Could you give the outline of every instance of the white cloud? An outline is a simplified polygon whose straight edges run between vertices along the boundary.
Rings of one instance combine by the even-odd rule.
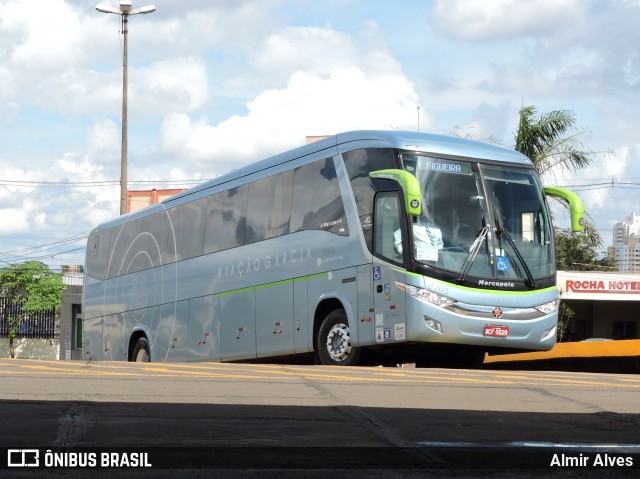
[[[37,213],[38,205],[34,202],[28,199],[24,199],[17,207],[7,208],[0,208],[0,235],[5,235],[28,232],[34,224],[42,225],[42,221],[43,213]]]
[[[239,166],[238,161],[249,162],[286,149],[303,144],[306,135],[329,134],[356,129],[415,129],[418,99],[411,83],[401,75],[370,77],[357,68],[336,68],[327,76],[318,76],[303,71],[293,74],[285,88],[264,91],[247,105],[248,113],[244,116],[234,116],[215,126],[208,124],[204,119],[193,121],[188,115],[176,113],[166,116],[161,129],[161,145],[165,153],[185,156],[215,174],[226,173],[229,169]],[[428,127],[431,119],[424,113],[420,121]]]
[[[468,40],[481,40],[541,35],[580,21],[584,15],[584,4],[578,0],[496,0],[488,1],[466,0],[436,0],[433,24],[451,36]]]
[[[612,197],[622,199],[627,197],[625,203],[629,203],[630,199],[628,193],[614,188],[615,184],[620,182],[619,178],[623,178],[634,174],[630,167],[639,160],[638,152],[633,153],[628,146],[622,146],[610,154],[602,155],[601,159],[588,168],[570,176],[573,184],[588,184],[605,183],[611,180],[612,182],[612,188],[603,187],[598,189],[588,190],[580,193],[584,203],[588,211],[593,211],[599,209],[606,208]],[[619,202],[617,206],[623,206]]]
[[[112,120],[106,119],[94,123],[91,128],[88,135],[88,150],[93,154],[103,151],[111,153],[115,150],[116,146],[120,147],[120,139],[121,129]]]
[[[316,74],[325,74],[337,67],[346,67],[354,65],[359,56],[352,39],[349,35],[334,30],[330,28],[314,27],[289,27],[269,36],[255,55],[255,66],[264,71],[277,71],[290,73],[293,66],[300,70]]]
[[[73,28],[77,23],[78,13],[72,6],[62,0],[49,0],[45,2],[34,0],[17,0],[10,2],[6,2],[0,10],[0,25],[14,36],[21,38],[21,42],[15,45],[11,53],[11,62],[17,66],[23,65],[31,69],[56,69],[60,63],[68,63],[74,56],[82,40],[80,30]],[[53,34],[60,28],[64,28],[64,34]]]
[[[138,107],[152,116],[161,115],[168,111],[191,111],[196,110],[204,106],[210,97],[207,71],[203,59],[195,57],[180,57],[154,63],[148,68],[139,71],[134,75],[132,87],[134,93],[142,98],[138,103]]]
[[[262,0],[258,2],[251,0],[192,0],[187,1],[166,0],[161,2],[156,1],[157,11],[150,15],[132,19],[135,23],[132,28],[137,38],[136,44],[149,46],[148,51],[139,46],[140,53],[158,58],[181,56],[186,52],[197,55],[204,55],[214,50],[236,54],[247,51],[269,34],[277,17],[271,10],[281,4],[280,0]]]

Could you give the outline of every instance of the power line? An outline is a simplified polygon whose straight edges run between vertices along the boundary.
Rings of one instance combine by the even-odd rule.
[[[0,179],[0,186],[17,187],[42,188],[77,188],[100,187],[110,187],[119,185],[119,180],[72,181],[41,181]],[[568,187],[577,192],[584,191],[590,191],[606,189],[628,189],[635,190],[640,189],[640,182],[626,181],[637,179],[635,178],[624,178],[619,180],[590,179],[562,180],[554,182],[559,186]],[[190,185],[203,183],[210,180],[208,177],[201,179],[163,180],[129,180],[129,185]],[[597,181],[593,183],[582,183],[585,181]]]
[[[86,250],[86,240],[88,236],[88,232],[82,232],[54,242],[8,251],[0,252],[0,263],[11,264],[28,261],[36,261],[51,258],[51,262],[56,258],[60,261],[78,261],[70,256],[68,260],[62,255]],[[60,251],[57,250],[80,242],[81,246],[71,249]]]
[[[564,186],[572,188],[573,191],[586,191],[617,188],[624,189],[640,189],[640,182],[626,181],[636,179],[634,178],[624,178],[617,180],[613,178],[607,181],[601,180],[596,183],[581,183],[587,180],[562,180],[557,182],[558,186]]]
[[[89,231],[86,231],[55,242],[43,244],[25,248],[3,252],[0,251],[0,256],[18,255],[22,253],[27,254],[32,252],[36,252],[36,250],[44,251],[48,249],[51,249],[56,246],[67,244],[82,240],[86,240],[88,236]]]
[[[53,187],[100,187],[115,186],[119,185],[119,180],[80,181],[40,181],[18,180],[12,180],[0,179],[0,186],[27,187],[36,187],[40,188]],[[129,184],[147,185],[160,184],[201,184],[210,179],[186,179],[184,180],[130,180]]]
[[[82,246],[82,247],[75,248],[70,250],[63,251],[58,253],[41,255],[39,256],[32,256],[28,257],[28,260],[33,261],[35,261],[57,256],[73,252],[86,250],[86,246]]]

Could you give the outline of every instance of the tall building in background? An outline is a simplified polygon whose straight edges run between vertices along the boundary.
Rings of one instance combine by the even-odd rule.
[[[614,245],[609,247],[609,255],[615,259],[618,271],[622,272],[635,273],[640,272],[640,216],[634,213],[632,213],[624,222],[616,223],[613,232],[613,237]]]

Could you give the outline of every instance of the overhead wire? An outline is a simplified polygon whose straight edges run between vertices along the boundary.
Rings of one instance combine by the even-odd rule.
[[[57,241],[29,247],[14,250],[6,251],[4,252],[0,251],[0,256],[5,256],[9,255],[34,252],[36,250],[44,251],[52,248],[56,246],[67,244],[86,239],[90,231],[85,231]]]
[[[40,188],[51,187],[102,187],[119,185],[120,180],[79,181],[42,181],[20,180],[14,180],[0,179],[0,186],[25,187],[36,187]],[[186,179],[184,180],[131,180],[127,183],[134,184],[144,185],[153,184],[198,184],[209,180],[207,179]]]
[[[12,264],[29,261],[37,261],[51,258],[51,262],[57,260],[66,264],[69,262],[78,262],[77,257],[66,257],[61,255],[82,251],[86,249],[86,245],[81,243],[85,243],[89,232],[85,231],[57,241],[8,251],[0,251],[0,262],[4,264]],[[62,251],[58,251],[58,249],[67,246],[72,246],[75,242],[77,245],[80,241],[81,246],[71,249],[66,249]],[[61,266],[55,269],[61,269]]]

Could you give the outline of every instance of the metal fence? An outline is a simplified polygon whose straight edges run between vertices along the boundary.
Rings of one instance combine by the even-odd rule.
[[[54,339],[56,336],[56,316],[55,307],[50,310],[37,313],[28,313],[20,323],[17,338],[23,338],[46,339]],[[10,330],[8,322],[8,318],[13,318],[22,317],[22,311],[21,304],[13,302],[8,298],[0,297],[0,337],[8,338]]]

